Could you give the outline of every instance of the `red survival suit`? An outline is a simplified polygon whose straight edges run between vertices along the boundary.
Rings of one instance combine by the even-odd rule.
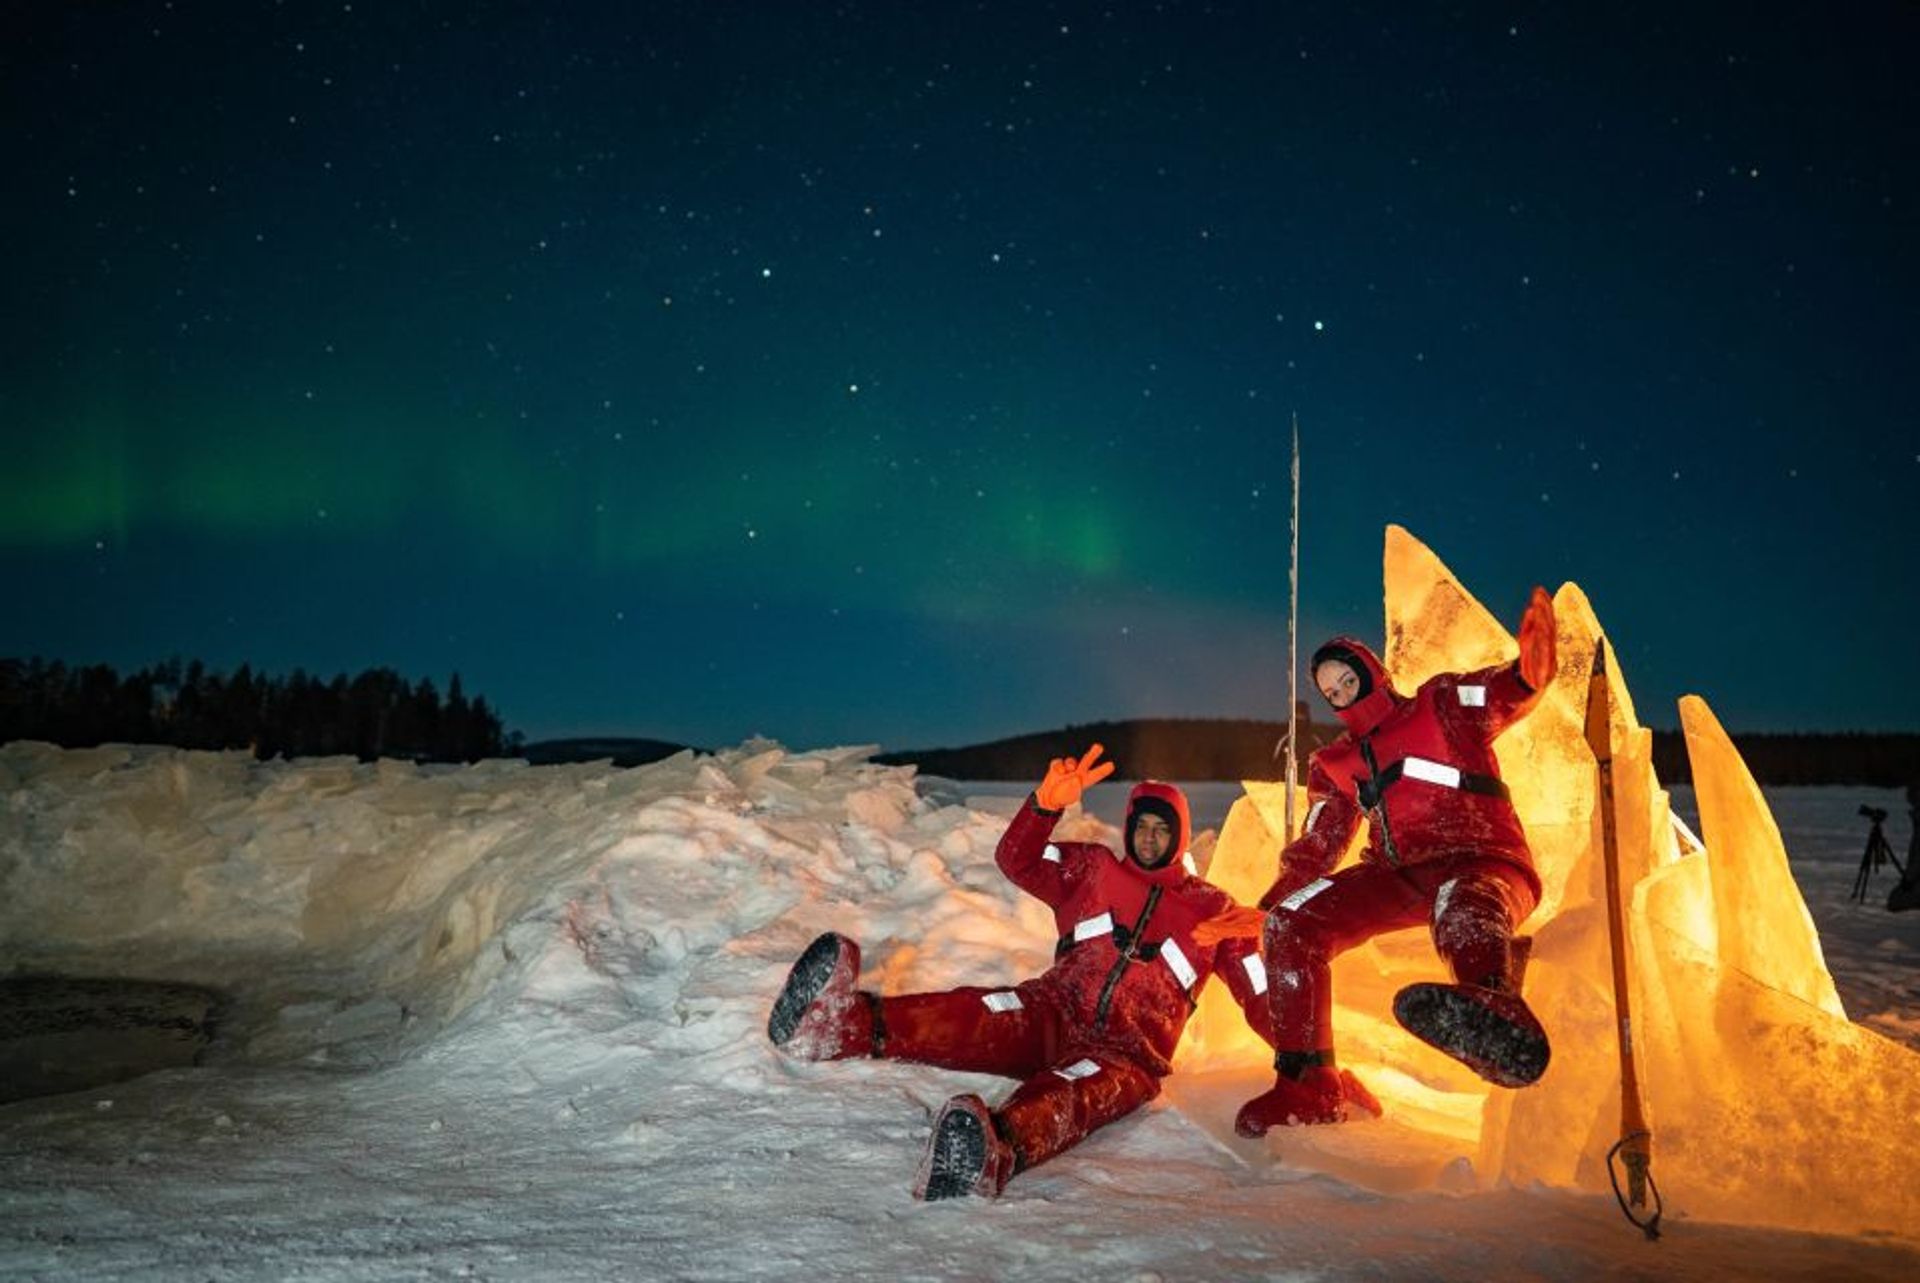
[[[1247,915],[1225,892],[1191,873],[1184,854],[1191,830],[1187,803],[1180,789],[1145,780],[1129,796],[1127,833],[1143,808],[1175,818],[1170,860],[1150,870],[1100,844],[1050,842],[1050,833],[1061,812],[1046,810],[1030,795],[998,845],[995,862],[1012,882],[1052,907],[1059,936],[1055,962],[1043,975],[1007,988],[970,987],[844,1003],[830,1045],[786,1043],[789,1053],[827,1058],[868,1055],[1021,1079],[1021,1086],[983,1121],[1011,1151],[1011,1165],[964,1192],[993,1194],[1014,1172],[1038,1165],[1154,1098],[1203,984],[1216,972],[1223,976],[1255,1030],[1268,1037],[1267,975],[1251,932],[1219,938],[1219,923]]]
[[[1331,958],[1381,933],[1428,924],[1437,950],[1461,985],[1506,991],[1513,930],[1536,906],[1541,887],[1520,821],[1500,780],[1492,743],[1503,730],[1531,709],[1539,695],[1521,678],[1519,663],[1430,678],[1410,698],[1395,691],[1379,658],[1359,640],[1340,636],[1315,653],[1314,668],[1330,659],[1345,662],[1362,676],[1362,696],[1338,712],[1347,733],[1311,755],[1308,775],[1309,807],[1302,834],[1282,851],[1280,876],[1259,903],[1269,911],[1264,938],[1280,1094],[1288,1095],[1286,1078],[1321,1065],[1324,1089],[1318,1101],[1256,1099],[1243,1109],[1239,1129],[1253,1136],[1280,1122],[1332,1122],[1348,1116],[1332,1084]],[[1371,829],[1359,863],[1329,876],[1363,818]],[[1363,1091],[1357,1104],[1377,1111]]]

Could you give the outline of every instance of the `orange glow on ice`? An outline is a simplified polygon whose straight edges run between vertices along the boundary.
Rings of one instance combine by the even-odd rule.
[[[1619,667],[1611,670],[1617,832],[1627,906],[1638,1063],[1653,1140],[1653,1174],[1673,1215],[1832,1231],[1884,1230],[1910,1236],[1920,1213],[1911,1171],[1920,1134],[1920,1055],[1846,1019],[1769,809],[1736,750],[1704,702],[1690,696],[1679,705],[1700,809],[1704,852],[1677,828],[1651,765],[1651,732],[1639,725]],[[1608,1191],[1605,1152],[1619,1136],[1619,1067],[1610,973],[1596,768],[1583,734],[1584,695],[1599,624],[1581,589],[1567,583],[1554,596],[1561,672],[1538,706],[1495,746],[1545,884],[1543,903],[1524,928],[1535,940],[1524,991],[1554,1039],[1553,1063],[1536,1086],[1499,1092],[1401,1030],[1390,1017],[1392,994],[1405,983],[1445,977],[1424,929],[1383,935],[1334,962],[1338,1055],[1382,1098],[1389,1120],[1330,1129],[1278,1129],[1266,1143],[1339,1158],[1334,1168],[1363,1184],[1405,1184],[1406,1159],[1360,1139],[1370,1126],[1394,1148],[1427,1150],[1426,1179],[1468,1185],[1529,1184]],[[1517,656],[1516,642],[1425,546],[1399,527],[1388,527],[1385,552],[1386,662],[1403,692],[1438,672],[1471,669]],[[1284,821],[1284,785],[1248,781],[1219,838],[1208,877],[1247,904],[1272,882]],[[1180,1068],[1204,1080],[1238,1073],[1250,1094],[1264,1088],[1269,1057],[1220,986],[1210,986],[1179,1053]],[[1192,1108],[1220,1109],[1217,1087],[1193,1089]],[[1168,1088],[1180,1100],[1180,1073]]]

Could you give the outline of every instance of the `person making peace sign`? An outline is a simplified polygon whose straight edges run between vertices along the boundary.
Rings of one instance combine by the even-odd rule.
[[[1049,841],[1060,814],[1115,768],[1096,743],[1082,757],[1055,759],[998,844],[995,863],[1013,883],[1052,907],[1059,936],[1053,965],[1041,976],[1004,988],[975,987],[886,997],[856,988],[861,954],[855,941],[832,932],[817,937],[794,965],[768,1019],[769,1039],[786,1054],[802,1059],[887,1058],[1015,1078],[1021,1083],[997,1108],[972,1093],[954,1096],[938,1110],[914,1190],[917,1199],[998,1195],[1014,1174],[1045,1162],[1154,1098],[1203,985],[1216,971],[1225,979],[1253,1028],[1271,1043],[1266,970],[1258,953],[1258,918],[1196,874],[1186,851],[1191,834],[1187,800],[1178,788],[1155,780],[1138,783],[1130,796],[1124,827],[1124,857],[1099,844]]]

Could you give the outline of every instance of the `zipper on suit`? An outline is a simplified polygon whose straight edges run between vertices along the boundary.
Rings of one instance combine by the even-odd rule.
[[[1369,773],[1369,789],[1375,801],[1375,809],[1382,839],[1383,850],[1391,866],[1399,868],[1402,863],[1392,838],[1385,798],[1385,790],[1369,736],[1363,736],[1357,741],[1360,753]]]
[[[1132,927],[1128,941],[1105,980],[1097,1001],[1094,1027],[1097,1032],[1104,1027],[1113,994],[1125,972],[1136,956],[1143,932],[1162,894],[1162,886],[1154,885],[1149,888],[1146,901],[1139,917]]]

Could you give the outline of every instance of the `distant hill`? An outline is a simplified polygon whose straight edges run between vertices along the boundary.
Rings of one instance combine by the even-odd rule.
[[[1052,758],[1079,754],[1095,741],[1101,744],[1123,778],[1204,779],[1280,779],[1284,773],[1283,761],[1274,751],[1286,733],[1285,723],[1245,720],[1191,719],[1137,719],[1076,725],[964,747],[914,750],[877,754],[874,761],[886,764],[915,764],[925,773],[960,779],[989,780],[1038,780]],[[1332,736],[1332,727],[1302,724],[1300,757]]]
[[[917,765],[923,772],[955,779],[994,780],[1039,780],[1052,758],[1080,753],[1092,742],[1102,742],[1122,777],[1189,780],[1278,779],[1284,772],[1273,751],[1285,732],[1285,723],[1210,719],[1141,719],[1076,725],[963,747],[898,751],[877,755],[876,762]],[[1758,782],[1764,785],[1847,785],[1891,788],[1920,786],[1920,733],[1737,733],[1732,738]],[[1667,785],[1692,781],[1682,732],[1655,730],[1653,748],[1655,771]],[[1336,725],[1302,724],[1301,757],[1340,733]]]

